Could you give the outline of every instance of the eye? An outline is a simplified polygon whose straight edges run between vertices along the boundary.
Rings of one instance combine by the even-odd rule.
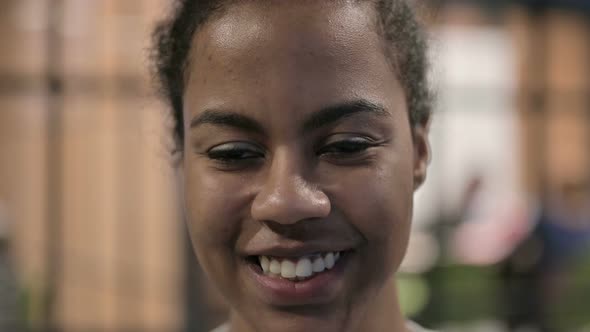
[[[205,153],[208,158],[226,165],[230,165],[249,162],[252,162],[260,158],[265,158],[264,150],[256,144],[245,142],[229,142],[231,143],[226,143],[215,146],[210,149]]]
[[[374,141],[368,138],[362,137],[352,137],[343,139],[332,142],[325,145],[318,150],[318,155],[326,155],[332,157],[337,157],[346,158],[356,156],[363,153],[368,149],[376,145],[377,145]]]

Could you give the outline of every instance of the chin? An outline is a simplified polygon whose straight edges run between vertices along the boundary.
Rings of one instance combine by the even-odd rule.
[[[304,332],[314,331],[331,332],[344,332],[350,327],[347,320],[344,312],[337,307],[325,305],[301,305],[303,306],[284,308],[266,308],[262,310],[258,310],[247,318],[254,331]]]

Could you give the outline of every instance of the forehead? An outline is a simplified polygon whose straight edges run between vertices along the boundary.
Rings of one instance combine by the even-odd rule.
[[[388,100],[374,100],[384,98],[385,92],[391,100],[399,99],[399,83],[385,55],[380,36],[376,33],[374,11],[368,2],[352,3],[325,1],[247,1],[229,6],[219,15],[205,25],[194,37],[192,51],[189,59],[188,80],[185,98],[185,111],[193,114],[201,109],[209,107],[233,107],[237,105],[244,109],[275,109],[280,104],[282,110],[310,110],[347,99],[364,98],[386,105]]]

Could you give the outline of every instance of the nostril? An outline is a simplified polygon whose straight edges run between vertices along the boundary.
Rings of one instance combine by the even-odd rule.
[[[267,221],[285,225],[291,225],[306,220],[320,220],[325,218],[330,214],[331,208],[331,203],[327,199],[311,199],[307,198],[291,199],[267,201],[262,203],[258,202],[254,202],[251,212],[254,219],[261,221]]]
[[[304,240],[309,238],[313,233],[316,226],[311,224],[319,222],[324,219],[317,218],[308,219],[300,220],[297,223],[287,224],[274,221],[263,221],[266,227],[274,233],[282,237],[287,239],[300,240]]]

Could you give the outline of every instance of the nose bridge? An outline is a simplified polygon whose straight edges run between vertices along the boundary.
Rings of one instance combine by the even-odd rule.
[[[261,221],[271,221],[284,224],[291,224],[302,220],[326,217],[330,211],[330,203],[326,194],[315,184],[309,182],[306,178],[306,166],[302,159],[285,149],[275,154],[263,184],[256,196],[252,205],[252,217]]]

